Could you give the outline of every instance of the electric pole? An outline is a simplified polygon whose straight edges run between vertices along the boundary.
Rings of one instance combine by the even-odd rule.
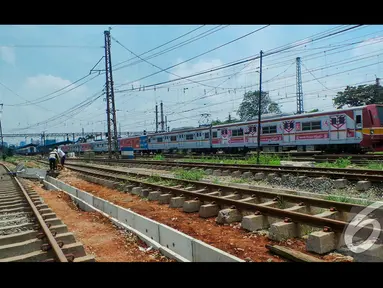
[[[155,110],[155,115],[156,129],[156,133],[158,133],[158,106],[156,103]]]
[[[297,114],[302,114],[304,110],[303,107],[303,91],[302,87],[301,68],[301,59],[302,58],[298,57],[296,59],[296,88],[297,106]]]
[[[165,132],[168,131],[167,126],[168,128],[167,123],[167,116],[165,116]]]
[[[164,125],[165,124],[164,121],[163,106],[163,102],[161,101],[160,105],[161,121],[161,132],[163,132],[165,131],[164,128],[165,130]]]
[[[261,134],[261,107],[262,89],[262,55],[263,53],[261,49],[260,54],[260,59],[259,84],[259,90],[258,109],[258,118],[257,137],[257,165],[259,165],[260,152],[260,148],[261,138],[260,140]]]
[[[114,95],[113,80],[112,72],[111,51],[111,46],[110,27],[108,31],[104,31],[105,41],[105,61],[106,83],[106,95],[107,109],[108,141],[108,148],[109,158],[112,158],[112,154],[115,154],[115,158],[119,158],[117,130],[117,123],[115,105]]]

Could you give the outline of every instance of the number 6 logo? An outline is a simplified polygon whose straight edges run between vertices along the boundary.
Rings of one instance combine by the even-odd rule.
[[[378,237],[381,232],[381,226],[379,222],[375,219],[369,219],[363,220],[367,215],[383,206],[383,202],[375,202],[365,208],[359,213],[354,217],[347,227],[345,233],[344,237],[345,243],[350,250],[355,253],[361,253],[371,248],[375,243]],[[352,243],[353,237],[358,231],[368,225],[372,225],[373,229],[367,240],[357,246]]]

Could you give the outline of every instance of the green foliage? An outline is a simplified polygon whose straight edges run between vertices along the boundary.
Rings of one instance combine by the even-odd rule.
[[[325,162],[316,164],[317,167],[330,168],[346,168],[351,165],[351,157],[346,157],[348,158],[339,158],[334,162],[333,163],[329,162]]]
[[[237,113],[242,121],[245,121],[254,118],[258,116],[259,107],[258,103],[259,97],[259,91],[250,91],[245,93],[241,104],[240,105]],[[268,92],[262,92],[261,107],[261,114],[274,113],[281,113],[280,109],[277,103],[273,102],[269,96]]]
[[[154,160],[161,161],[165,160],[165,158],[162,154],[159,154],[155,155],[152,159]]]
[[[214,157],[208,157],[189,159],[182,159],[183,162],[208,163],[229,164],[234,165],[239,164],[237,165],[246,164],[256,164],[257,156],[253,155],[248,158],[249,159],[241,160],[229,159]],[[281,160],[278,155],[274,154],[262,154],[261,152],[260,157],[260,164],[263,165],[276,165],[276,166],[280,165]]]
[[[368,162],[368,164],[366,166],[367,169],[378,170],[383,170],[383,162],[379,161],[380,162]]]
[[[371,85],[347,86],[343,92],[338,92],[334,99],[334,105],[339,109],[346,105],[353,107],[360,106],[371,104],[383,104],[383,87],[379,85],[379,86],[373,84]]]
[[[319,109],[316,108],[316,109],[311,110],[306,113],[312,113],[319,112]]]
[[[326,196],[325,200],[340,202],[353,204],[364,205],[368,205],[372,203],[371,201],[366,201],[354,199],[352,199],[349,197],[342,195],[330,195]]]
[[[174,171],[175,177],[180,179],[194,181],[200,181],[205,176],[205,172],[201,170],[189,170],[179,169],[175,169]]]

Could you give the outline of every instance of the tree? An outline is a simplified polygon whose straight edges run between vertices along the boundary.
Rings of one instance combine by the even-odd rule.
[[[316,108],[316,109],[311,110],[306,113],[312,113],[319,112],[319,109]]]
[[[218,120],[220,119],[213,120],[211,124],[214,126],[215,125],[219,125],[231,123],[239,122],[239,120],[235,118],[230,117],[230,118],[224,121]]]
[[[244,97],[240,106],[237,113],[242,121],[249,120],[258,116],[258,103],[259,91],[249,91],[244,94]],[[270,98],[268,92],[262,92],[261,105],[261,114],[274,113],[282,113],[277,103],[273,102]]]
[[[353,107],[366,105],[371,104],[383,104],[383,87],[379,85],[373,84],[371,85],[367,85],[351,86],[347,86],[343,92],[338,92],[334,99],[334,105],[339,109],[346,105]]]

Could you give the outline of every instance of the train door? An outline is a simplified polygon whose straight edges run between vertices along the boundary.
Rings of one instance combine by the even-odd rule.
[[[354,127],[349,129],[348,130],[348,137],[354,137],[354,139],[362,139],[362,135],[363,121],[362,115],[363,109],[353,110],[354,120]]]
[[[282,125],[282,131],[283,142],[286,143],[291,144],[295,143],[295,121],[293,120],[289,120],[287,121],[283,121],[281,127]]]
[[[330,140],[336,141],[339,140],[345,140],[346,138],[346,127],[347,129],[346,120],[346,116],[345,114],[342,114],[338,115],[332,115],[328,118],[330,118]]]

